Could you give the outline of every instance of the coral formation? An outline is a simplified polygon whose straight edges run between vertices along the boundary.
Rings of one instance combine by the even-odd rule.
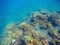
[[[27,20],[26,20],[21,23],[20,23],[16,25],[16,24],[9,24],[6,26],[6,28],[4,28],[5,31],[4,31],[4,35],[2,35],[3,36],[5,35],[5,37],[2,39],[2,42],[0,43],[0,45],[60,45],[60,33],[57,32],[60,30],[60,13],[59,12],[53,12],[53,13],[51,12],[51,14],[48,11],[45,10],[37,11],[32,13],[32,16],[31,15],[29,17],[27,17]],[[28,19],[29,18],[29,19]]]

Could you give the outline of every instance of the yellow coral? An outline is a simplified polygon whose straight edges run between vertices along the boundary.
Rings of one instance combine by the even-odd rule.
[[[29,41],[28,40],[27,45],[40,45],[40,43],[37,39],[33,39]]]
[[[60,19],[56,20],[60,22]]]
[[[52,30],[52,33],[57,36],[58,33],[56,29]]]
[[[33,34],[39,35],[39,31],[33,30],[31,30],[31,33],[35,33]]]
[[[44,45],[48,45],[48,40],[46,38],[42,37],[44,39],[41,39],[41,41],[43,44]]]
[[[54,22],[58,25],[60,25],[60,19],[58,19]]]
[[[56,29],[55,29],[51,31],[54,33],[58,33]]]
[[[21,39],[25,40],[25,42],[32,40],[32,37],[30,36],[25,36]]]
[[[29,26],[26,24],[24,26],[23,24],[23,28],[26,30],[27,30]]]
[[[48,29],[50,29],[52,26],[53,25],[49,22],[46,24]]]
[[[33,45],[40,45],[39,41],[37,39],[33,39]]]

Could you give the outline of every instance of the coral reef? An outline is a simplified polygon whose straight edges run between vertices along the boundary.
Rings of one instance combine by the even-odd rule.
[[[4,37],[1,42],[0,45],[60,45],[60,33],[59,33],[59,30],[60,30],[60,13],[59,12],[51,12],[51,15],[49,11],[46,10],[36,11],[32,13],[32,15],[29,16],[29,17],[27,17],[27,20],[23,21],[23,22],[16,25],[16,24],[13,23],[11,24],[8,24],[4,29],[5,31],[4,31],[4,35],[1,35],[4,36]],[[4,35],[5,35],[5,36]]]

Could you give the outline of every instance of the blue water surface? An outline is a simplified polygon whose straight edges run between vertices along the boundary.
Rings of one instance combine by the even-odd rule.
[[[54,10],[60,10],[60,0],[0,0],[0,35],[2,33],[5,26],[10,23],[14,23],[20,21],[21,21],[25,18],[23,17],[26,17],[28,13],[33,12],[35,10],[44,9],[51,10],[49,9]]]

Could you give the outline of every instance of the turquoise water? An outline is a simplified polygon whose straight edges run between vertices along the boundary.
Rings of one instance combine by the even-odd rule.
[[[21,21],[25,18],[23,17],[26,17],[28,13],[33,12],[35,10],[43,9],[52,10],[60,10],[60,1],[58,0],[0,0],[0,5],[1,3],[0,8],[0,33],[4,32],[3,31],[3,29],[5,26],[6,25],[10,23],[13,23]]]

